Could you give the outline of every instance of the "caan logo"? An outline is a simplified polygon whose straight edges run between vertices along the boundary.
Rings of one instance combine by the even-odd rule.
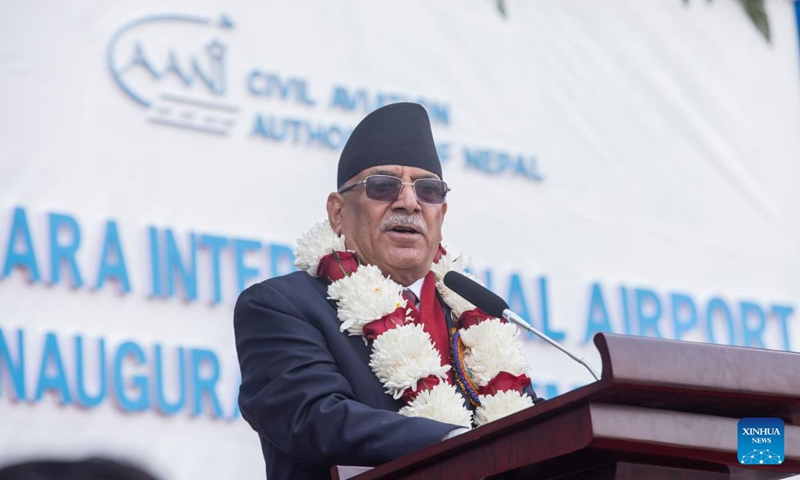
[[[225,14],[217,18],[183,15],[155,15],[141,18],[128,23],[115,32],[108,46],[107,59],[109,69],[118,86],[135,102],[146,110],[146,118],[151,123],[222,135],[227,135],[236,124],[239,107],[225,101],[228,85],[226,38],[235,26]]]
[[[304,74],[282,72],[265,65],[249,65],[237,54],[231,67],[228,47],[234,28],[233,22],[225,15],[211,17],[177,14],[144,16],[125,24],[112,35],[107,48],[107,66],[120,91],[142,110],[148,123],[225,136],[230,135],[234,130],[263,145],[285,144],[303,148],[320,148],[335,152],[342,149],[359,118],[380,107],[392,103],[406,101],[419,103],[428,110],[431,122],[442,128],[450,127],[452,118],[450,102],[436,99],[424,94],[403,92],[358,84],[345,84],[324,79],[314,82]],[[545,178],[540,169],[538,156],[530,152],[497,149],[466,145],[457,146],[447,139],[438,136],[437,151],[443,164],[460,155],[464,168],[490,175],[508,174],[539,182]]]

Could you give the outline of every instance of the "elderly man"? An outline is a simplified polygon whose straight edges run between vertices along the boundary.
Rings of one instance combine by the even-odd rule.
[[[440,246],[442,225],[447,209],[445,184],[426,112],[419,104],[397,103],[373,111],[356,127],[342,152],[338,168],[338,191],[330,194],[327,201],[328,223],[312,238],[298,242],[306,247],[329,237],[333,243],[315,255],[298,249],[298,263],[303,270],[253,285],[242,293],[235,308],[234,322],[242,379],[239,399],[242,415],[259,434],[269,479],[328,479],[331,465],[377,465],[430,445],[471,426],[472,410],[493,393],[498,399],[510,390],[516,405],[503,415],[530,405],[530,382],[524,374],[520,353],[508,362],[514,364],[483,379],[468,378],[454,362],[451,347],[462,348],[457,321],[479,323],[485,316],[461,299],[448,294],[431,269],[448,268],[452,261]],[[397,377],[396,371],[413,371],[410,382]]]

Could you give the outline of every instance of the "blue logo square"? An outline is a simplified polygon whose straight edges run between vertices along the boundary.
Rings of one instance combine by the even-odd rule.
[[[738,459],[741,464],[750,465],[774,465],[783,463],[785,451],[784,432],[784,421],[779,418],[743,418],[738,423]]]

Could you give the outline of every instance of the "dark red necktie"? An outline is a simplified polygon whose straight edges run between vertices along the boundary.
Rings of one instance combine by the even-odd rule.
[[[408,308],[412,310],[412,315],[415,320],[420,318],[420,314],[417,306],[418,302],[418,299],[414,292],[407,288],[403,290],[402,295],[406,302]]]

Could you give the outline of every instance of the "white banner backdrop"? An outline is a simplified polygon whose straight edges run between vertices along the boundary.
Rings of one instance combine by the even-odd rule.
[[[0,400],[0,465],[41,456],[112,455],[137,461],[167,479],[261,478],[264,469],[257,438],[235,408],[238,378],[231,323],[233,302],[243,286],[291,270],[293,240],[325,215],[325,197],[334,188],[337,156],[352,127],[372,108],[399,100],[421,101],[428,108],[451,192],[444,236],[448,249],[471,255],[475,272],[532,322],[600,366],[590,337],[602,331],[790,350],[800,350],[800,224],[795,210],[800,203],[800,87],[797,23],[792,1],[766,1],[773,41],[767,43],[735,1],[611,1],[507,2],[504,17],[492,1],[448,2],[108,2],[80,2],[6,2],[0,17],[0,127]],[[587,372],[537,340],[526,343],[537,391],[548,398],[591,381]]]

